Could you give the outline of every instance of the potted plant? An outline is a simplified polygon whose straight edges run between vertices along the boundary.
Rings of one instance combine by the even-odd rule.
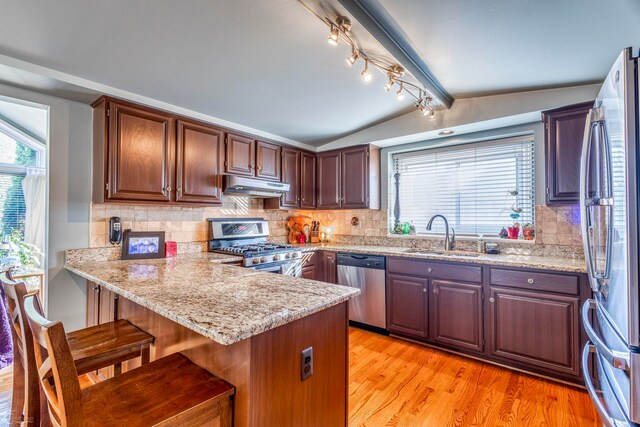
[[[527,223],[523,225],[522,232],[525,240],[533,240],[535,235],[535,232],[534,227],[531,223]]]
[[[508,227],[507,232],[508,230],[508,238],[511,239],[518,239],[520,227],[520,223],[516,222],[512,226]]]

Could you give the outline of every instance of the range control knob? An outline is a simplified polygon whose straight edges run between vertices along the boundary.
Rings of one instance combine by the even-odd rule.
[[[291,254],[289,253],[287,253],[283,256],[285,256],[285,259],[287,259],[291,258]]]
[[[296,252],[295,252],[291,254],[292,258],[296,258],[300,255]]]
[[[260,258],[260,262],[263,263],[265,263],[267,261],[266,256],[265,258],[264,256]]]
[[[252,261],[253,264],[257,264],[260,263],[260,259],[258,258],[253,258]]]
[[[280,260],[281,258],[282,257],[278,254],[276,254],[273,256],[273,260],[276,261]]]

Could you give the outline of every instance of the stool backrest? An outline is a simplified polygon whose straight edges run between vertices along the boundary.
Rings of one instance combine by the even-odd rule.
[[[42,316],[42,311],[38,299],[33,294],[24,298],[24,311],[32,332],[34,342],[35,356],[39,379],[47,401],[52,423],[57,426],[78,427],[84,426],[84,420],[80,386],[76,369],[63,325],[60,321],[52,322]]]
[[[33,346],[27,343],[32,343],[31,331],[28,326],[26,318],[23,311],[23,299],[27,294],[27,290],[24,283],[15,281],[10,279],[6,271],[0,274],[0,282],[7,298],[7,302],[12,329],[13,345],[17,347],[24,359],[30,358],[30,360],[23,360],[26,369],[26,362],[33,361]]]

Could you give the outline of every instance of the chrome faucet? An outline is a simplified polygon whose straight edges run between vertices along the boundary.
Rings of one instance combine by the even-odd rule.
[[[455,243],[455,230],[451,227],[452,235],[450,238],[449,229],[449,225],[447,220],[445,216],[437,214],[431,217],[426,227],[427,230],[431,230],[434,219],[438,217],[442,218],[445,224],[446,233],[444,243],[444,250],[446,251],[453,250]]]

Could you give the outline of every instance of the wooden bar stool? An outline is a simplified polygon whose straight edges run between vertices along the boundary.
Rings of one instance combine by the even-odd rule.
[[[0,280],[7,298],[12,326],[14,361],[11,420],[11,426],[19,426],[23,416],[26,425],[40,426],[41,418],[47,415],[40,403],[40,388],[34,353],[32,334],[24,313],[24,298],[28,293],[24,283],[11,280],[7,273],[1,273]],[[140,356],[143,364],[149,362],[150,345],[153,341],[153,337],[124,320],[119,320],[69,333],[67,337],[73,361],[79,375],[113,365],[116,373],[120,372],[120,363]],[[35,304],[41,315],[40,303]]]
[[[62,322],[49,322],[40,313],[35,296],[26,296],[25,301],[25,313],[33,335],[36,361],[40,382],[48,403],[49,414],[54,425],[71,427],[84,426],[116,427],[181,426],[217,425],[228,427],[232,426],[232,396],[235,391],[233,386],[196,365],[178,352],[81,390],[77,372]]]

